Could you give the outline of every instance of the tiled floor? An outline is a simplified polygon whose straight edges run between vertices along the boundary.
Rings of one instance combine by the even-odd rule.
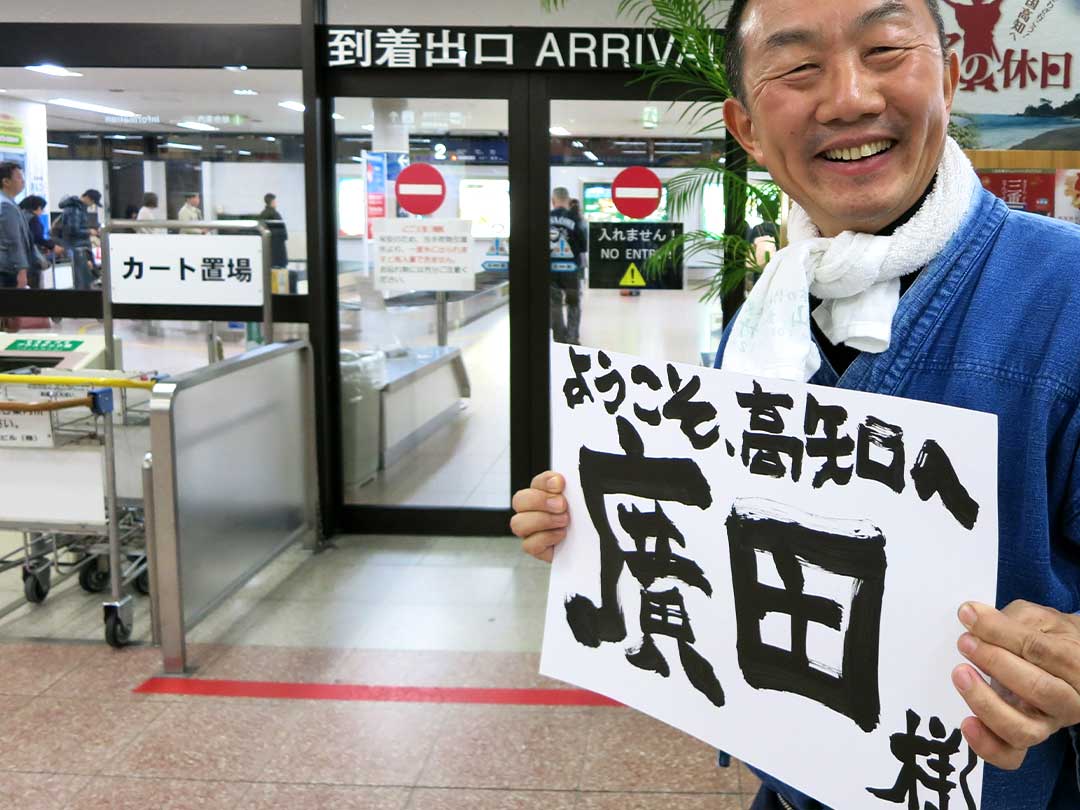
[[[718,769],[710,747],[626,708],[251,699],[132,694],[132,689],[161,670],[160,652],[145,643],[115,652],[100,642],[100,601],[67,582],[43,604],[0,620],[0,806],[32,810],[189,810],[294,810],[319,809],[472,810],[743,810],[756,784],[745,768]],[[394,538],[341,538],[335,548],[314,556],[291,548],[189,635],[189,656],[195,678],[404,686],[565,688],[537,674],[548,568],[523,555],[511,539]],[[145,640],[145,602],[138,603],[139,634]],[[0,575],[5,588],[18,572]],[[52,641],[26,640],[52,634]]]

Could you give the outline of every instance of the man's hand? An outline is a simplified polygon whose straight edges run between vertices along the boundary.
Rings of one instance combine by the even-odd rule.
[[[953,670],[953,683],[975,715],[962,722],[962,732],[973,750],[988,763],[1010,771],[1020,767],[1028,749],[1044,741],[1061,729],[1080,723],[1080,618],[1024,601],[1014,601],[1001,612],[980,603],[966,603],[959,609],[960,622],[970,631],[959,638],[958,650],[993,681],[991,685],[972,667],[964,663]]]
[[[513,497],[512,506],[515,512],[510,524],[512,532],[522,540],[522,550],[538,559],[551,562],[555,546],[565,538],[569,522],[568,505],[563,493],[565,479],[559,474],[548,471],[537,475],[531,483],[530,488],[518,491]]]
[[[17,274],[17,280],[16,287],[19,288],[28,287],[28,269],[20,269]]]

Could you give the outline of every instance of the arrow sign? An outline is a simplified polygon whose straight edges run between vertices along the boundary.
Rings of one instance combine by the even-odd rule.
[[[446,187],[444,178],[436,168],[427,164],[412,164],[402,170],[396,181],[395,188],[398,204],[407,212],[419,215],[429,215],[439,209],[446,197]]]
[[[615,207],[625,216],[635,219],[642,219],[652,214],[659,206],[661,199],[661,182],[658,176],[649,168],[638,166],[627,168],[618,174],[612,184],[612,197]]]

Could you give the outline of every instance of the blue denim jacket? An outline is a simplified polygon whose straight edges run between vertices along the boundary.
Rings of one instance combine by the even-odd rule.
[[[950,243],[925,269],[901,300],[894,319],[891,348],[878,355],[862,353],[839,379],[826,358],[810,383],[878,393],[994,413],[999,417],[999,543],[998,608],[1020,598],[1071,613],[1080,612],[1080,228],[1048,218],[1012,211],[981,187],[974,193],[970,213]],[[982,810],[1077,810],[1080,806],[1080,740],[1075,727],[1030,750],[1020,770],[1010,773],[986,766],[982,799]],[[818,810],[821,805],[766,775],[764,784],[780,793],[799,810]],[[727,338],[726,332],[716,355],[720,367]]]

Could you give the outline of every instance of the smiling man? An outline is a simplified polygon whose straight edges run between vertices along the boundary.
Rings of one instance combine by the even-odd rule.
[[[724,369],[909,398],[994,413],[999,417],[999,575],[997,608],[958,600],[958,649],[970,662],[951,671],[952,683],[973,711],[961,728],[972,749],[987,761],[982,810],[1076,810],[1080,805],[1080,449],[1080,228],[1011,210],[983,189],[963,152],[946,134],[959,72],[957,55],[948,52],[937,0],[734,0],[728,22],[727,70],[736,97],[725,103],[726,127],[792,198],[788,247],[776,254],[722,340],[716,362]],[[515,495],[512,527],[527,553],[549,561],[570,522],[560,474],[547,472]],[[819,810],[823,805],[765,775],[754,810]]]

